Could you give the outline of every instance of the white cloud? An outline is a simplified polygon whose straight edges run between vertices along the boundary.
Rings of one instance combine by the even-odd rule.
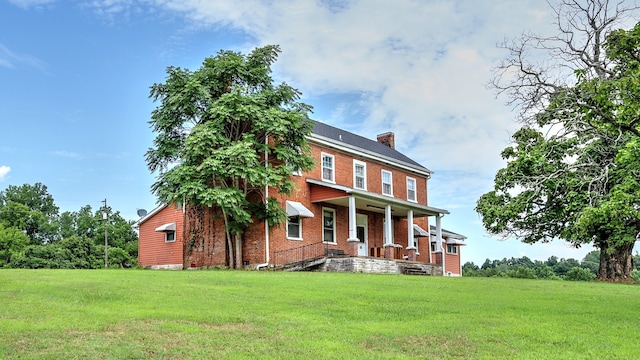
[[[13,51],[7,47],[0,43],[0,67],[10,68],[14,68],[18,65],[23,64],[34,67],[46,73],[47,64],[39,59],[33,56]]]
[[[34,7],[42,7],[40,6],[51,4],[55,2],[57,0],[8,0],[9,2],[10,3],[21,8],[26,9]]]
[[[0,181],[4,181],[6,177],[11,170],[11,169],[9,166],[3,165],[1,166],[0,167]]]
[[[50,154],[60,157],[68,158],[73,159],[79,160],[85,158],[85,156],[79,153],[63,150],[58,150],[56,151],[51,151]]]
[[[197,0],[168,0],[156,2],[157,6],[184,14],[199,26],[230,27],[250,34],[256,41],[248,47],[266,44],[280,44],[283,52],[275,68],[276,76],[299,88],[309,97],[331,94],[361,94],[358,105],[365,114],[357,132],[370,137],[380,132],[395,131],[399,149],[430,168],[493,173],[502,162],[499,156],[515,126],[512,113],[484,86],[491,78],[490,69],[504,55],[494,46],[505,37],[515,37],[530,28],[545,29],[550,21],[547,4],[531,1],[460,2],[442,1],[419,2],[411,1],[360,0],[354,1],[205,2]],[[344,115],[341,108],[352,108],[352,105],[339,105],[333,115]],[[126,1],[109,1],[110,7],[127,5]]]

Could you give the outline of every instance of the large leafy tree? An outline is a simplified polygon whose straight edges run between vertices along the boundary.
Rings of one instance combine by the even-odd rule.
[[[256,218],[266,219],[272,226],[285,218],[275,199],[267,200],[265,186],[272,186],[282,193],[291,192],[293,184],[289,176],[295,169],[308,170],[314,165],[305,139],[312,129],[308,118],[309,106],[299,101],[300,92],[284,83],[276,85],[271,76],[271,67],[280,51],[278,46],[270,45],[255,49],[247,55],[231,51],[220,51],[214,56],[206,58],[200,68],[194,71],[175,67],[168,67],[166,82],[152,85],[150,97],[161,104],[152,112],[151,127],[156,134],[153,145],[145,155],[149,169],[159,174],[151,190],[165,203],[186,203],[189,219],[202,218],[205,210],[219,211],[225,223],[230,267],[239,267],[242,262],[242,243],[244,230]],[[184,242],[186,253],[191,249],[186,245],[203,240],[206,226],[190,226]]]
[[[14,227],[25,232],[33,244],[40,244],[55,241],[59,239],[57,225],[58,208],[55,204],[53,197],[49,194],[46,186],[40,183],[33,184],[25,184],[18,186],[9,185],[4,191],[0,192],[0,222],[5,224],[8,227]]]
[[[639,30],[611,32],[611,27],[629,8],[609,8],[609,1],[566,1],[561,4],[569,9],[564,25],[560,23],[562,11],[557,11],[562,36],[551,38],[526,37],[519,45],[510,48],[514,56],[500,66],[501,76],[515,69],[520,75],[507,80],[503,77],[494,83],[499,90],[508,92],[521,109],[520,118],[526,125],[513,135],[514,144],[501,153],[508,165],[496,174],[494,190],[480,197],[476,208],[489,232],[507,237],[514,236],[529,243],[561,238],[577,246],[592,242],[600,251],[599,279],[616,281],[631,279],[633,245],[640,232],[640,194],[637,181],[640,162],[638,116],[640,112],[638,50],[640,43]],[[547,68],[525,63],[523,55],[527,53],[527,41],[540,49],[553,49],[560,64],[573,69],[574,76],[568,76],[560,82],[552,82],[550,73],[558,73],[558,67]],[[555,42],[564,46],[555,47],[548,45]],[[582,29],[584,37],[578,41]]]

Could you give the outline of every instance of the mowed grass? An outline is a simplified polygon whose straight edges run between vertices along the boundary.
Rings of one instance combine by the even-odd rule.
[[[493,278],[455,278],[359,274],[220,271],[74,270],[0,270],[0,359],[431,359],[634,359],[640,357],[640,286],[612,284]]]

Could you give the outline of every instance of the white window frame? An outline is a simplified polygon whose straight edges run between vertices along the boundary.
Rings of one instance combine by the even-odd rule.
[[[407,196],[407,200],[413,202],[417,202],[417,182],[415,178],[410,177],[406,177]],[[410,197],[409,186],[410,182],[414,183],[413,184],[413,198]]]
[[[381,190],[383,195],[393,197],[393,175],[391,171],[386,170],[382,170],[381,173],[381,178],[382,188]],[[385,174],[389,174],[389,183],[388,183],[390,191],[389,193],[385,193],[385,184],[388,184],[384,182]]]
[[[431,241],[430,244],[430,248],[431,252],[435,252],[439,249],[437,247],[437,243],[435,241]]]
[[[326,181],[330,182],[335,183],[335,176],[336,168],[335,157],[334,155],[322,152],[321,155],[321,177],[323,181]],[[324,161],[325,157],[330,158],[331,160],[331,178],[329,179],[325,178],[325,169],[330,169],[325,167],[325,163]]]
[[[367,172],[366,163],[362,161],[356,160],[354,158],[353,163],[353,187],[356,189],[366,190],[367,188]],[[357,181],[358,177],[357,172],[356,173],[357,166],[362,166],[363,170],[362,181],[363,179],[363,184],[362,188],[357,186]]]
[[[446,253],[449,254],[457,255],[458,254],[458,250],[456,245],[454,244],[446,244]],[[449,250],[452,249],[454,250]]]
[[[167,243],[171,243],[176,241],[176,231],[165,231],[165,242]],[[169,240],[169,234],[171,234],[173,235],[173,239],[171,240]]]
[[[336,244],[336,213],[335,209],[329,208],[323,208],[322,211],[322,239],[323,243]],[[325,211],[331,213],[333,221],[331,225],[332,225],[332,229],[333,237],[330,242],[325,239],[325,228],[329,228],[325,226]]]
[[[295,240],[299,241],[303,240],[302,235],[302,217],[298,216],[294,216],[290,217],[287,217],[286,226],[286,231],[287,239],[291,240]],[[297,218],[298,220],[298,236],[290,236],[289,229],[289,223],[291,218]]]

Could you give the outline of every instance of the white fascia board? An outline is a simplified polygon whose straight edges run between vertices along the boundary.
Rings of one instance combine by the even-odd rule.
[[[387,157],[358,147],[336,142],[335,140],[314,134],[309,135],[309,140],[318,144],[330,147],[353,154],[359,155],[372,160],[377,161],[382,160],[400,168],[425,176],[429,179],[434,172],[426,168],[418,168],[411,164]]]
[[[138,226],[140,225],[149,219],[157,213],[166,207],[167,207],[167,204],[161,204],[152,210],[143,217],[139,219],[136,223]]]

